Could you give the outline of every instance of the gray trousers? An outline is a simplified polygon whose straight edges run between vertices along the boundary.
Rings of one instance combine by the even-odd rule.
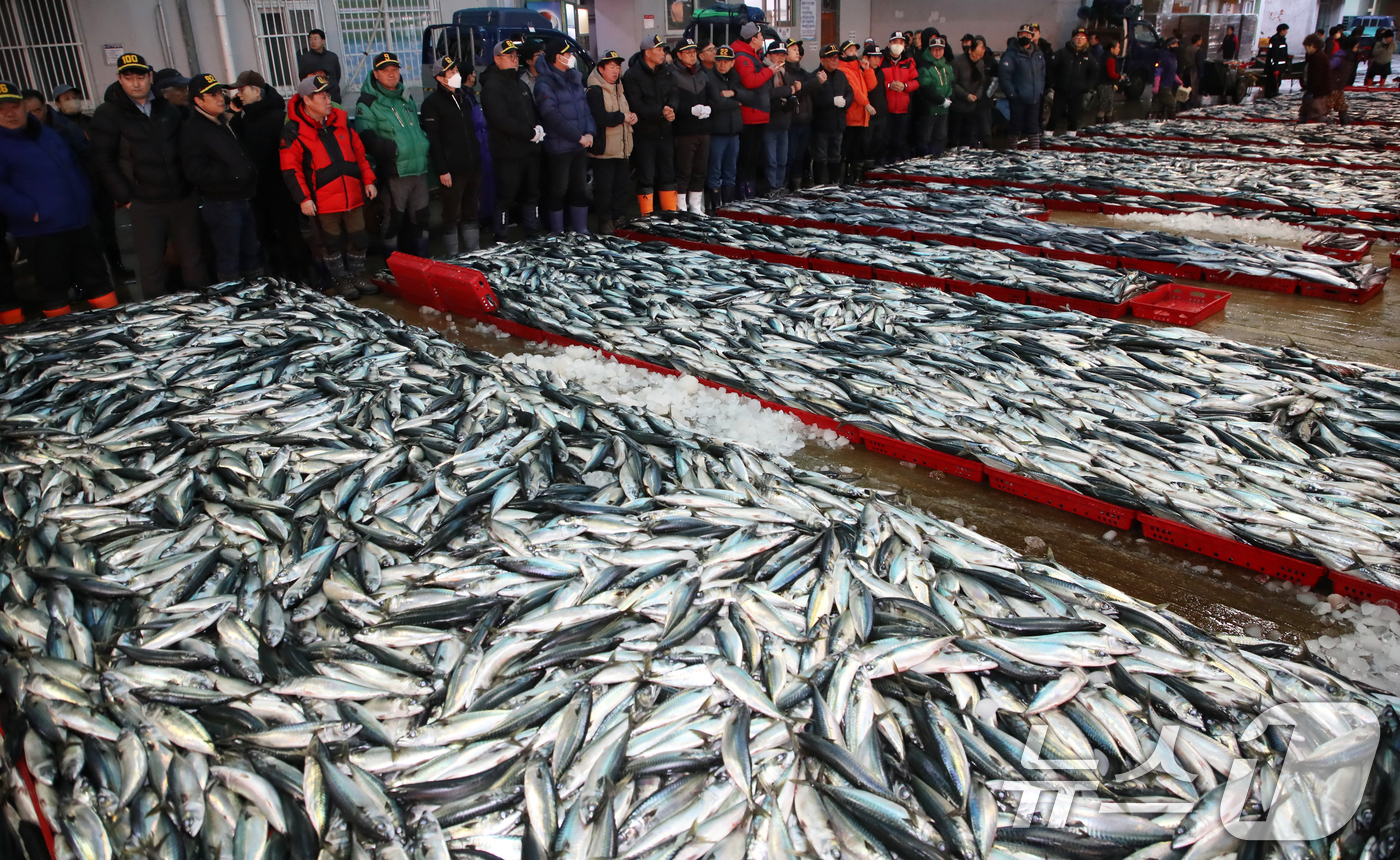
[[[165,294],[167,272],[166,255],[167,244],[172,245],[178,259],[185,288],[199,288],[207,285],[207,272],[202,256],[199,226],[201,218],[196,198],[192,195],[181,200],[165,202],[132,201],[129,208],[137,257],[141,298],[149,299]]]

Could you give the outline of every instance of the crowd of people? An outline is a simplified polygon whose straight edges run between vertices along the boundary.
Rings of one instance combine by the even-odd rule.
[[[269,272],[329,288],[348,299],[378,292],[365,264],[369,251],[428,254],[430,191],[438,189],[442,251],[449,256],[481,247],[485,228],[496,242],[566,230],[612,232],[626,213],[677,210],[701,214],[732,201],[824,183],[857,181],[878,164],[991,144],[994,102],[1006,99],[1009,143],[1033,149],[1063,126],[1072,135],[1086,115],[1101,123],[1114,120],[1115,94],[1126,82],[1122,45],[1077,28],[1057,51],[1033,23],[1022,25],[998,58],[981,35],[965,34],[955,48],[936,28],[892,33],[886,41],[822,45],[810,70],[802,40],[769,40],[750,22],[728,46],[647,37],[629,59],[607,50],[585,80],[569,41],[500,41],[480,77],[466,58],[438,57],[420,107],[408,94],[397,55],[377,53],[351,116],[340,104],[341,64],[317,29],[296,64],[300,79],[288,100],[253,70],[228,83],[206,73],[188,79],[173,69],[154,70],[138,53],[121,55],[116,76],[90,118],[80,110],[82,94],[67,84],[45,94],[0,81],[0,215],[33,271],[45,316],[65,314],[74,293],[98,309],[117,303],[112,276],[128,277],[116,238],[114,210],[124,208],[131,223],[140,296]],[[1336,29],[1325,42],[1316,33],[1305,39],[1304,121],[1346,109],[1341,86],[1357,74],[1355,39]],[[1151,111],[1171,117],[1180,101],[1197,100],[1207,47],[1197,35],[1185,46],[1175,36],[1154,50]],[[1265,88],[1274,92],[1288,58],[1287,26],[1280,26],[1264,55]],[[1371,53],[1366,82],[1389,77],[1395,36],[1385,30]],[[21,321],[6,254],[0,262],[0,324]],[[1232,27],[1221,44],[1222,57],[1233,60],[1241,47]]]

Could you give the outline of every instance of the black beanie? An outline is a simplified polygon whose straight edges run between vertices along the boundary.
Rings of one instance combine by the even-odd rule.
[[[926,49],[933,37],[941,35],[937,29],[933,27],[926,27],[921,34],[921,45]]]

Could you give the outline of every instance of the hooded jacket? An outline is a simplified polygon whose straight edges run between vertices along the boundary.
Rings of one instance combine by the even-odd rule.
[[[212,117],[195,106],[185,123],[181,135],[181,161],[186,176],[207,201],[231,201],[252,199],[257,193],[258,170],[232,126],[227,115]]]
[[[692,112],[693,107],[703,105],[712,107],[718,96],[712,80],[698,59],[694,66],[688,67],[678,60],[667,65],[675,81],[679,106],[676,110],[676,118],[673,124],[673,133],[678,136],[686,135],[711,134],[713,116],[702,119],[695,117]]]
[[[357,102],[356,128],[378,174],[386,178],[419,176],[427,173],[428,141],[419,124],[419,112],[416,104],[408,97],[403,80],[392,90],[386,88],[371,75],[367,80]]]
[[[849,106],[856,101],[850,78],[839,66],[836,70],[827,73],[826,83],[815,84],[812,95],[813,115],[813,131],[834,132],[844,130],[847,123],[847,113]],[[846,101],[845,106],[837,106],[833,100],[837,97],[843,97]]]
[[[735,53],[734,71],[738,73],[740,83],[747,89],[754,91],[761,89],[773,77],[774,69],[764,65],[762,57],[744,40],[736,40],[730,45]],[[760,103],[766,105],[761,96],[754,99],[752,104],[743,104],[741,108],[743,125],[764,124],[769,121],[768,110],[766,106],[759,108]]]
[[[1055,69],[1054,86],[1057,92],[1082,94],[1092,89],[1097,78],[1097,64],[1087,45],[1082,49],[1076,48],[1071,40],[1055,56]]]
[[[638,115],[638,121],[633,128],[635,140],[655,140],[671,138],[674,132],[672,122],[666,120],[662,108],[670,106],[679,119],[679,107],[680,99],[674,78],[664,62],[653,69],[648,65],[642,53],[638,51],[629,61],[629,66],[621,79],[631,110]]]
[[[847,77],[852,89],[853,100],[848,100],[846,127],[869,127],[870,117],[865,107],[871,103],[869,94],[877,85],[877,80],[873,69],[862,69],[859,64],[859,58],[841,59],[839,68]]]
[[[542,52],[536,59],[537,78],[534,94],[541,123],[547,133],[542,145],[546,154],[560,154],[584,151],[579,141],[583,136],[595,134],[595,124],[589,107],[581,73],[573,68],[562,71],[545,61],[546,54]]]
[[[283,130],[279,159],[284,181],[293,199],[298,205],[307,199],[313,199],[319,213],[328,214],[349,211],[364,205],[363,187],[376,181],[358,133],[349,127],[347,114],[341,109],[333,107],[326,119],[318,123],[307,116],[301,95],[293,95],[288,105],[288,120]]]
[[[106,90],[104,103],[97,108],[89,128],[89,138],[97,171],[117,204],[124,205],[136,200],[147,202],[168,202],[185,198],[192,192],[180,165],[179,138],[186,113],[153,91],[150,97],[150,117],[146,116],[126,94],[118,82]]]
[[[0,128],[0,211],[7,215],[9,232],[18,240],[81,229],[90,223],[92,215],[91,198],[85,175],[73,150],[59,134],[26,113],[26,126],[15,130]],[[89,253],[90,249],[74,248],[73,253]]]
[[[743,87],[737,68],[731,67],[728,73],[720,73],[717,68],[707,70],[706,73],[714,83],[717,101],[712,104],[711,135],[728,135],[739,134],[744,126],[743,110],[756,102],[756,92]],[[735,93],[731,98],[723,96],[724,90]]]
[[[913,56],[906,52],[898,60],[888,56],[884,60],[883,69],[889,113],[896,114],[908,113],[911,108],[912,94],[917,91],[922,84],[923,79],[920,73],[920,65]],[[905,90],[901,91],[889,87],[896,82],[905,84]],[[927,50],[920,53],[928,54]]]
[[[931,49],[924,49],[923,53],[925,62],[919,70],[919,87],[926,97],[922,100],[928,116],[940,116],[948,113],[950,101],[953,95],[954,78],[952,65],[944,58],[933,58]]]
[[[429,148],[428,159],[433,175],[478,173],[481,169],[480,147],[474,127],[473,104],[468,94],[462,86],[451,92],[440,86],[426,96],[420,110],[420,125],[428,140]]]
[[[520,76],[519,69],[505,70],[493,64],[480,74],[481,107],[487,122],[490,154],[494,161],[514,161],[534,157],[540,151],[539,144],[531,142],[535,135],[534,127],[539,124],[538,114],[532,93]]]
[[[959,54],[952,62],[951,66],[953,77],[950,111],[954,113],[970,113],[978,109],[990,109],[991,103],[989,93],[992,82],[997,79],[990,73],[991,62],[984,48],[984,56],[976,62],[972,61],[968,53]],[[975,102],[969,99],[969,95],[977,96]]]
[[[625,159],[631,156],[633,146],[633,127],[626,124],[625,119],[627,113],[631,111],[620,76],[615,83],[608,83],[599,72],[599,67],[595,67],[588,80],[587,100],[593,119],[595,129],[594,144],[589,153],[594,157],[613,159]]]
[[[1044,91],[1046,78],[1046,55],[1032,45],[1029,51],[1022,49],[1014,37],[1008,40],[1008,48],[999,63],[999,79],[1002,90],[1006,93],[1009,101],[1023,104],[1039,102]]]

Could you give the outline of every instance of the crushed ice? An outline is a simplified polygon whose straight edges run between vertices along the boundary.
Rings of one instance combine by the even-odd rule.
[[[1141,229],[1155,229],[1173,233],[1196,234],[1213,238],[1234,238],[1252,242],[1266,243],[1270,240],[1295,242],[1303,244],[1318,238],[1318,233],[1310,229],[1269,220],[1218,216],[1199,212],[1176,214],[1134,213],[1108,216],[1111,221]]]

